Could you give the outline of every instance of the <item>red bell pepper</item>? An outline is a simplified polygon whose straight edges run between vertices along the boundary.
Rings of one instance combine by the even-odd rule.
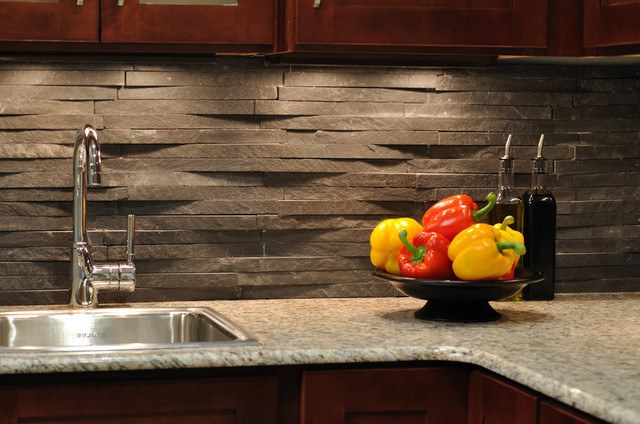
[[[448,256],[449,241],[443,236],[437,233],[429,232],[420,232],[415,235],[412,243],[408,241],[406,229],[399,232],[399,237],[404,245],[400,251],[398,262],[402,276],[415,278],[443,280],[452,278],[452,262]]]
[[[425,232],[435,232],[442,235],[451,241],[461,231],[478,222],[479,218],[489,212],[494,207],[496,200],[496,194],[492,192],[486,196],[487,205],[479,210],[477,205],[468,195],[459,195],[451,196],[440,201],[427,210],[423,216],[422,221]]]

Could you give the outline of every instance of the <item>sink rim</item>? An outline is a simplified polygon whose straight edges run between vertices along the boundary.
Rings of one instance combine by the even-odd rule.
[[[88,352],[104,353],[114,351],[156,350],[167,349],[175,350],[180,349],[217,349],[233,347],[263,346],[262,342],[250,332],[223,314],[210,307],[199,306],[171,307],[117,307],[102,307],[95,309],[66,309],[62,308],[24,309],[0,312],[0,320],[7,318],[51,317],[56,316],[70,317],[75,315],[80,316],[97,316],[101,317],[118,316],[128,317],[161,314],[184,314],[199,315],[211,321],[221,331],[228,333],[233,336],[233,340],[218,341],[171,342],[147,343],[142,342],[130,343],[120,343],[74,346],[39,346],[35,344],[30,346],[14,346],[0,345],[0,354],[20,352],[20,353],[69,352],[90,353]]]

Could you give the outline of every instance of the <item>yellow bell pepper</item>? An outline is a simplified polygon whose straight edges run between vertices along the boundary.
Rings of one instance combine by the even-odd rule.
[[[423,230],[423,226],[413,219],[404,217],[406,218],[389,219],[382,221],[375,227],[370,236],[370,259],[372,264],[378,268],[384,269],[387,273],[399,275],[400,271],[398,259],[401,248],[404,246],[399,236],[399,232],[404,229],[407,233],[406,237],[411,240],[415,235]]]
[[[502,223],[498,223],[494,225],[494,228],[498,229],[500,233],[500,237],[498,241],[515,242],[524,244],[524,238],[523,234],[509,227],[509,225],[513,224],[516,220],[511,215],[506,216]],[[512,279],[514,276],[515,268],[519,263],[521,255],[514,250],[515,260],[512,270],[507,274],[499,279]]]
[[[463,280],[491,280],[498,279],[508,274],[512,271],[520,256],[525,253],[524,244],[520,242],[501,240],[503,236],[499,228],[483,223],[479,223],[467,228],[454,237],[448,249],[448,254],[453,263],[453,269],[455,276]]]
[[[493,226],[500,231],[500,237],[499,241],[509,241],[513,242],[524,243],[524,238],[523,234],[509,227],[509,225],[513,224],[516,220],[510,215],[506,216],[502,223],[497,223]]]

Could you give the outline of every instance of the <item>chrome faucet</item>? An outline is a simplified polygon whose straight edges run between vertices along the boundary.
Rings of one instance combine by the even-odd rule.
[[[101,291],[114,291],[133,292],[135,288],[135,266],[133,262],[133,255],[135,216],[129,214],[127,229],[127,259],[126,263],[116,262],[93,262],[91,254],[89,241],[86,229],[86,199],[87,187],[101,186],[101,167],[100,148],[96,131],[91,125],[87,125],[78,131],[75,143],[73,163],[74,169],[73,228],[73,245],[71,259],[71,295],[70,306],[75,307],[96,307],[98,303],[97,295]]]

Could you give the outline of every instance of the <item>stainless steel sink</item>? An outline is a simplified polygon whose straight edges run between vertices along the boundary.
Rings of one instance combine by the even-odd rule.
[[[0,313],[0,352],[6,349],[60,351],[92,351],[189,347],[221,347],[259,345],[259,341],[245,330],[222,315],[209,308],[110,308],[87,310],[55,310],[21,311]]]

